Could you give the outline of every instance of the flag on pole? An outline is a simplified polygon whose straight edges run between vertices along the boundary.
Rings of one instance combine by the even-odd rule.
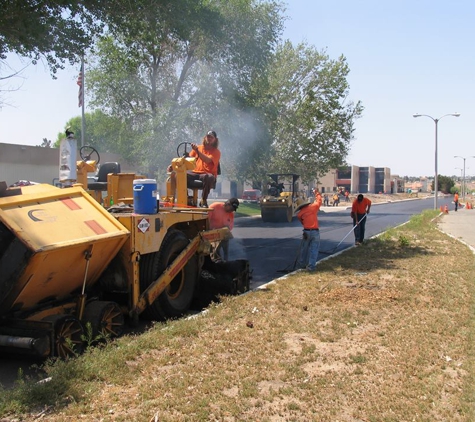
[[[80,72],[77,81],[77,85],[79,86],[78,99],[78,105],[80,108],[83,104],[84,94],[84,62],[82,62],[81,65]]]

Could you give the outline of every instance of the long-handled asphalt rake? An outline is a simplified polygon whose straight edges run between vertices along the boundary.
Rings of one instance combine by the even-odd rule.
[[[302,238],[302,239],[297,250],[297,253],[295,259],[291,268],[290,267],[289,269],[290,265],[285,268],[281,270],[277,270],[277,272],[286,273],[286,274],[295,271],[298,259],[299,258],[302,246],[305,239]]]
[[[342,243],[355,229],[364,218],[366,218],[367,214],[365,212],[365,214],[361,220],[355,224],[352,228],[343,238],[338,244],[338,245],[331,250],[329,251],[319,251],[319,253],[331,255],[335,252]]]

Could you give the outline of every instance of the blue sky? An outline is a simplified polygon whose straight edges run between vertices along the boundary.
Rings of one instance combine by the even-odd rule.
[[[346,57],[349,67],[350,100],[361,101],[365,109],[362,118],[357,121],[355,135],[347,162],[360,166],[390,167],[393,174],[416,176],[433,175],[435,168],[435,122],[426,117],[412,118],[413,113],[426,114],[436,119],[450,113],[459,112],[461,117],[444,117],[438,124],[438,173],[445,175],[461,175],[464,161],[454,155],[466,157],[466,175],[475,175],[475,146],[472,123],[475,119],[475,57],[473,44],[475,40],[475,3],[471,0],[396,0],[344,0],[332,1],[310,0],[287,0],[287,19],[284,37],[296,44],[304,41],[320,50],[325,50],[331,58]],[[6,99],[9,104],[0,109],[0,142],[38,146],[43,137],[54,140],[69,118],[81,114],[77,104],[77,90],[76,80],[79,66],[60,72],[57,80],[53,80],[42,64],[35,67],[30,66],[24,74],[24,79],[14,81],[21,88],[8,94]],[[8,63],[18,68],[17,59],[10,58]]]

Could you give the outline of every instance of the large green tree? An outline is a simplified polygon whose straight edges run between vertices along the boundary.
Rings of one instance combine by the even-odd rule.
[[[30,59],[34,63],[44,57],[53,75],[67,61],[74,63],[79,61],[82,55],[92,44],[93,38],[101,29],[101,23],[96,20],[102,3],[98,0],[41,1],[31,0],[0,0],[0,60],[5,60],[7,53],[15,53]]]
[[[266,96],[261,96],[261,101],[265,100],[273,137],[270,155],[265,156],[268,170],[272,172],[291,173],[299,173],[306,183],[323,176],[330,169],[344,164],[353,136],[355,120],[360,117],[363,109],[360,102],[354,103],[349,100],[349,85],[347,80],[349,68],[343,55],[334,61],[324,52],[320,52],[304,43],[294,46],[289,42],[284,42],[277,51],[268,75],[268,92]]]
[[[98,109],[90,113],[85,113],[86,128],[84,140],[86,145],[94,147],[99,153],[110,152],[121,154],[125,159],[132,155],[130,149],[132,145],[130,141],[132,135],[129,128],[121,119],[109,116]],[[70,119],[64,127],[72,131],[77,139],[81,139],[82,133],[82,118],[78,116]],[[65,138],[65,130],[58,134],[54,146],[59,147],[60,141]]]
[[[451,177],[447,176],[438,175],[437,179],[438,183],[438,190],[446,194],[450,193],[455,184],[454,180]],[[434,186],[435,182],[433,180],[431,186],[432,191],[434,191]]]
[[[155,0],[121,3],[122,16],[114,15],[107,22],[109,33],[98,42],[97,59],[89,61],[92,68],[87,77],[87,88],[91,96],[91,104],[110,114],[118,117],[134,130],[134,154],[146,167],[155,166],[165,169],[175,152],[178,143],[184,141],[197,142],[209,128],[216,129],[221,140],[224,167],[231,170],[232,156],[226,165],[228,153],[240,153],[234,144],[245,131],[249,118],[246,112],[250,103],[252,80],[265,69],[282,30],[282,20],[279,3],[247,0],[224,0],[212,2],[193,0],[178,0],[163,7],[163,2]]]

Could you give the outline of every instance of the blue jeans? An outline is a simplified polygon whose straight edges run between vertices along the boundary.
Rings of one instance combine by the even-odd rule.
[[[355,241],[358,242],[363,243],[365,236],[365,230],[366,218],[367,220],[366,214],[357,214],[357,218],[358,219],[354,220],[354,224],[358,223],[354,230],[355,236]]]
[[[304,268],[312,271],[316,269],[316,264],[319,250],[320,238],[319,230],[304,230],[304,237],[302,241],[301,249],[298,264],[299,268]]]

